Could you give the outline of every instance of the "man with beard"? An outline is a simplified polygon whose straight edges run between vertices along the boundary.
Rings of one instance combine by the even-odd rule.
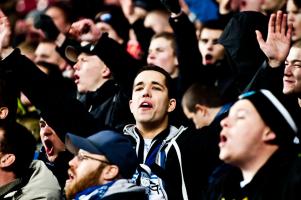
[[[132,146],[131,141],[121,134],[110,130],[104,130],[106,131],[101,131],[87,138],[84,138],[68,133],[65,141],[67,149],[72,152],[75,156],[69,163],[70,167],[68,171],[69,178],[66,182],[65,191],[67,199],[118,199],[127,200],[133,199],[138,200],[146,199],[145,193],[145,189],[129,182],[127,179],[131,178],[138,165],[138,160],[135,151]]]

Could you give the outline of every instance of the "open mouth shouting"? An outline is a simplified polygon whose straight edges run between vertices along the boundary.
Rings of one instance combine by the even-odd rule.
[[[219,145],[220,148],[224,147],[227,141],[227,137],[223,134],[221,132],[220,136],[220,140]]]
[[[76,85],[77,83],[78,85],[79,80],[79,76],[76,74],[74,74],[73,79]]]
[[[69,169],[68,172],[68,179],[66,181],[66,185],[74,180],[75,176],[71,169]]]
[[[143,101],[139,106],[140,109],[144,110],[148,110],[153,108],[153,106],[151,102],[149,101]]]
[[[45,151],[48,157],[49,156],[53,156],[54,154],[54,148],[53,144],[51,140],[47,138],[47,139],[44,140],[44,145]]]
[[[213,64],[213,56],[210,54],[206,54],[205,57],[205,62],[206,66],[208,64]]]

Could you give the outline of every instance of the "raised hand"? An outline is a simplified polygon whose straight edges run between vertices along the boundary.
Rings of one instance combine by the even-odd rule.
[[[124,15],[128,20],[130,24],[132,24],[139,19],[145,17],[147,13],[147,11],[142,8],[138,7],[134,5],[133,0],[119,0],[120,4],[121,7]]]
[[[10,24],[8,19],[2,11],[0,8],[0,51],[2,51],[2,49],[8,47],[9,45],[10,38],[11,34]]]
[[[100,30],[96,27],[95,23],[90,19],[83,19],[73,23],[69,31],[69,34],[73,36],[78,40],[82,42],[85,41],[90,43],[94,43],[98,41],[100,38],[102,34]]]
[[[257,30],[256,32],[257,40],[259,44],[261,49],[265,54],[267,57],[269,61],[269,65],[272,67],[277,67],[281,65],[285,60],[289,52],[290,48],[292,30],[292,26],[290,23],[287,27],[287,14],[283,14],[283,12],[278,10],[277,14],[272,14],[270,17],[268,28],[268,33],[266,41],[264,41],[261,33]]]

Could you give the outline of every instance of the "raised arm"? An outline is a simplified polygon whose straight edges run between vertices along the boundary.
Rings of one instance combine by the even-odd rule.
[[[62,89],[61,82],[56,82],[41,71],[38,68],[32,61],[25,56],[21,54],[19,49],[15,49],[4,59],[0,61],[0,73],[5,73],[9,72],[12,76],[12,80],[25,94],[36,107],[40,110],[43,117],[60,135],[61,139],[64,140],[64,133],[70,132],[84,136],[88,136],[99,130],[104,129],[97,120],[94,119],[92,115],[88,112],[82,103],[70,96]],[[6,28],[9,28],[9,24],[7,24],[7,17],[0,11],[0,45],[5,44]]]
[[[12,52],[12,49],[9,42],[10,41],[11,33],[11,29],[10,24],[8,19],[2,11],[0,8],[0,54],[2,59]]]
[[[190,21],[187,15],[182,11],[180,6],[178,0],[161,0],[162,4],[171,12],[171,16],[169,22],[173,30],[177,46],[177,56],[179,64],[180,73],[181,81],[181,90],[184,92],[190,85],[198,80],[203,80],[202,76],[205,74],[201,73],[201,69],[202,65],[201,58],[202,57],[198,47],[198,42],[194,25]]]
[[[82,19],[72,24],[70,30],[69,29],[69,34],[73,36],[80,42],[86,42],[94,44],[101,38],[102,34],[102,33],[96,26],[94,22],[90,19]]]
[[[288,54],[290,49],[292,29],[292,25],[290,23],[287,27],[287,14],[285,14],[281,11],[278,11],[275,15],[275,13],[271,15],[269,22],[268,29],[268,33],[266,41],[264,41],[264,40],[261,33],[257,30],[256,32],[257,40],[259,44],[261,49],[267,57],[268,59],[269,65],[274,68],[280,66],[285,60]]]
[[[144,63],[139,61],[135,59],[129,54],[126,51],[121,45],[114,40],[108,37],[108,34],[100,32],[96,30],[97,28],[94,23],[90,20],[85,19],[74,23],[71,27],[70,32],[72,35],[79,39],[85,39],[85,41],[94,43],[96,51],[97,51],[99,56],[102,60],[110,69],[113,74],[114,79],[119,83],[121,87],[126,87],[128,91],[128,89],[132,87],[132,82],[138,70]]]

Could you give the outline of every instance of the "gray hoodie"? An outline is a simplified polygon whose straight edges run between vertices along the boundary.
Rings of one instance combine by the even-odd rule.
[[[32,200],[36,199],[43,200],[61,200],[62,198],[61,193],[61,189],[57,180],[50,170],[49,170],[43,162],[39,160],[36,160],[31,163],[30,168],[32,169],[32,173],[27,184],[20,188],[21,187],[16,187],[11,191],[7,193],[4,197],[5,200]]]

